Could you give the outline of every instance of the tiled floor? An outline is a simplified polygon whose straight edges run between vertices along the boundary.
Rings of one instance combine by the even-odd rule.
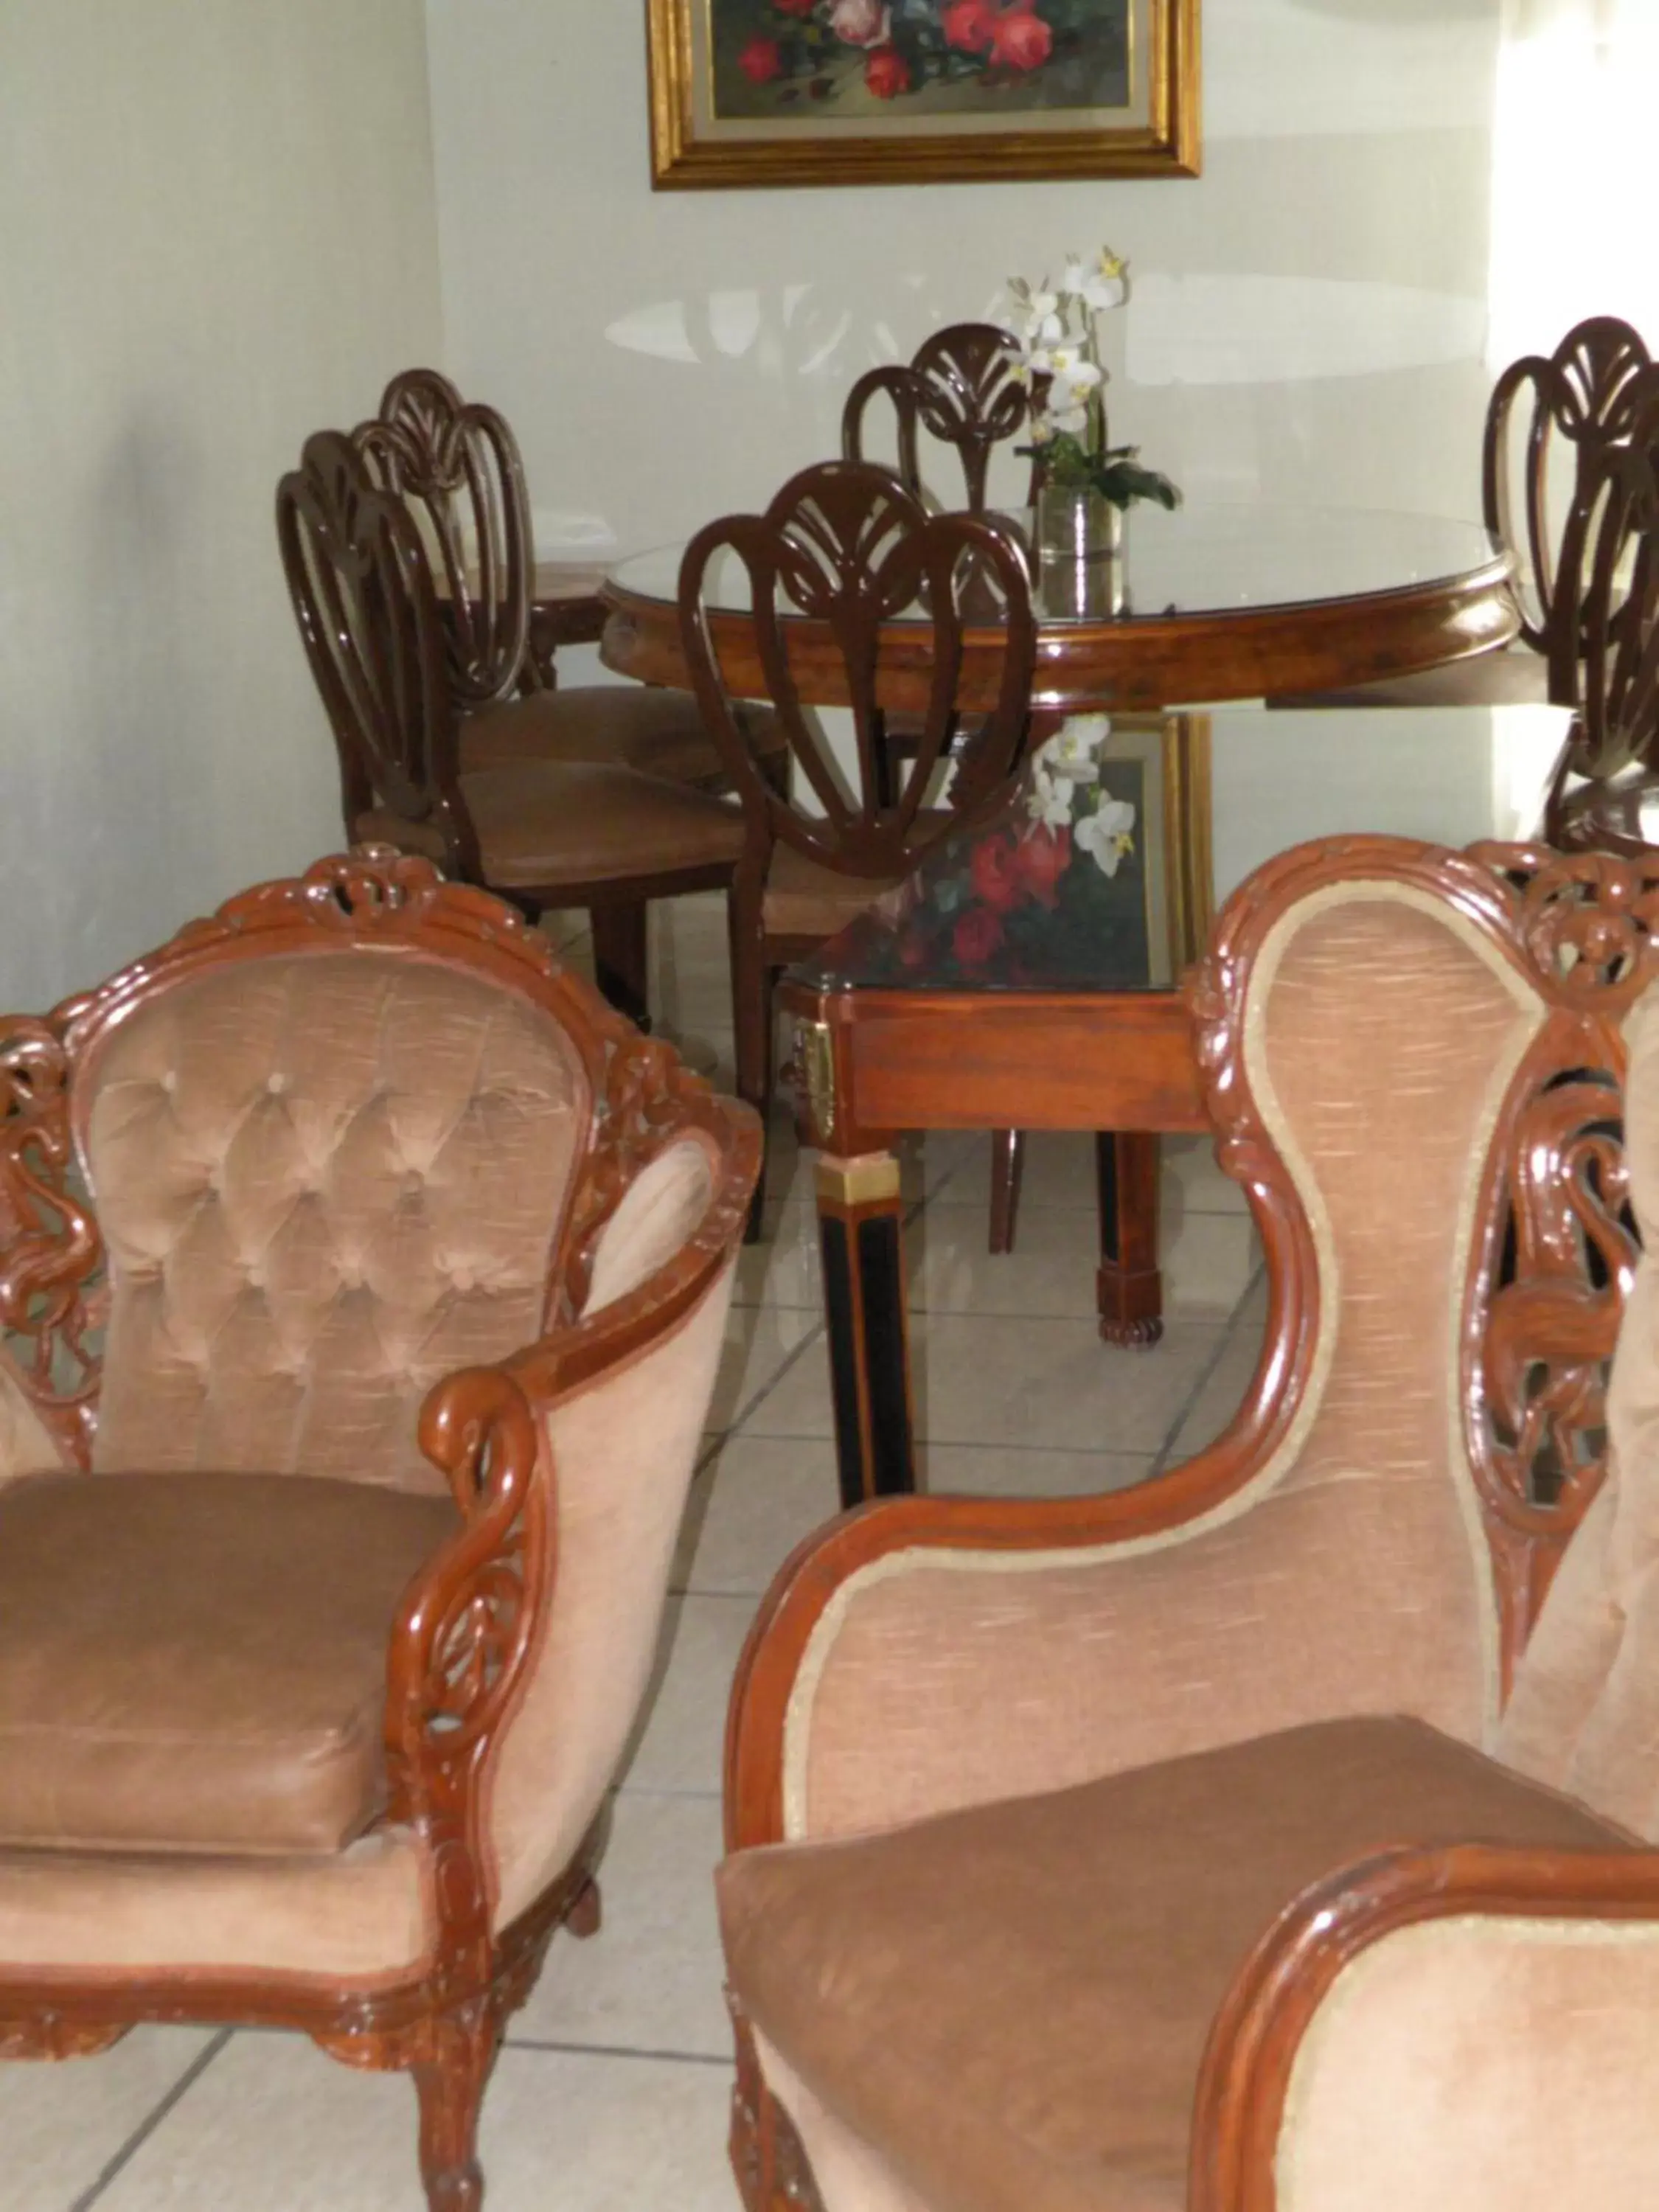
[[[785,1554],[836,1506],[833,1456],[811,1193],[787,1124],[774,1134],[767,1243],[745,1253],[707,1443],[686,1515],[657,1687],[617,1796],[600,1936],[585,1945],[561,1936],[492,2080],[483,2130],[489,2212],[733,2212],[738,2201],[724,2160],[728,2052],[709,1872],[720,1851],[719,1760],[727,1682],[757,1601]],[[1143,1480],[1219,1430],[1249,1380],[1263,1318],[1257,1258],[1242,1200],[1197,1143],[1167,1145],[1164,1201],[1169,1324],[1163,1343],[1146,1354],[1107,1351],[1092,1323],[1094,1231],[1090,1146],[1083,1137],[1032,1139],[1016,1254],[994,1260],[985,1251],[988,1151],[983,1139],[942,1135],[907,1157],[913,1352],[927,1482],[934,1490],[1078,1492]],[[294,2037],[169,2029],[136,2033],[106,2057],[60,2067],[0,2066],[0,2203],[11,2212],[421,2212],[411,2091],[404,2081],[348,2073]],[[686,902],[659,945],[656,1000],[669,1027],[706,1063],[725,1064],[725,964],[719,907]]]

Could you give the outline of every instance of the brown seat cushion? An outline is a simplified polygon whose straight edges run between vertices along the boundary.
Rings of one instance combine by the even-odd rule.
[[[1550,704],[1548,660],[1519,641],[1512,647],[1365,684],[1322,692],[1275,696],[1267,702],[1274,708],[1359,707],[1414,708]]]
[[[902,879],[853,876],[827,867],[791,845],[781,842],[774,848],[763,901],[763,927],[769,934],[825,939],[834,935]]]
[[[461,784],[477,829],[484,882],[493,888],[558,894],[647,876],[734,866],[743,840],[742,814],[734,804],[694,788],[623,768],[527,760],[465,775]],[[380,841],[442,861],[442,841],[428,825],[406,823],[390,812],[376,810],[358,817],[353,829],[358,840]]]
[[[1480,1839],[1571,1848],[1626,1848],[1631,1840],[1578,1807],[1412,1720],[1358,1719],[1311,1726],[1047,1795],[987,1805],[869,1838],[754,1850],[727,1859],[717,1877],[730,1982],[754,2022],[833,2114],[872,2145],[933,2212],[1107,2212],[1184,2203],[1190,2113],[1206,2037],[1237,1967],[1279,1911],[1310,1883],[1389,1844]]]
[[[323,1853],[337,1850],[374,1820],[385,1801],[381,1738],[389,1632],[398,1598],[417,1568],[459,1523],[451,1499],[305,1475],[78,1474],[28,1477],[0,1489],[0,1844],[118,1850]]]
[[[696,702],[685,692],[629,685],[559,688],[487,708],[466,719],[460,735],[463,772],[532,760],[619,766],[708,789],[724,790],[731,782],[717,746],[706,730]],[[763,755],[777,751],[785,744],[781,726],[770,709],[751,705],[739,710],[751,741]]]

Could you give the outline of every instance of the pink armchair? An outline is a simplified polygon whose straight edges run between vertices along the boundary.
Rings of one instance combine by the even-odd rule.
[[[1659,1226],[1659,863],[1491,847],[1465,855],[1379,837],[1310,845],[1280,857],[1238,890],[1189,988],[1221,1162],[1248,1190],[1270,1261],[1267,1343],[1246,1401],[1219,1441],[1156,1481],[1093,1500],[902,1498],[863,1508],[802,1547],[773,1585],[741,1663],[731,1707],[721,1910],[739,2053],[733,2160],[750,2212],[819,2203],[830,2212],[1522,2212],[1659,2203],[1659,1263],[1639,1254]]]
[[[645,1688],[681,1505],[713,1384],[734,1255],[759,1159],[758,1127],[609,1010],[507,906],[415,860],[371,849],[247,892],[100,988],[41,1018],[0,1024],[7,1111],[0,1129],[0,2051],[57,2057],[102,2048],[138,2020],[229,2020],[299,2027],[349,2064],[408,2069],[418,2090],[422,2169],[432,2212],[472,2212],[483,2198],[474,2145],[478,2106],[508,2012],[526,1996],[556,1929],[594,1929],[599,1808]]]

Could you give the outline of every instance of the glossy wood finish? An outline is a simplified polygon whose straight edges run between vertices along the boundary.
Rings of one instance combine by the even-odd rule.
[[[1346,599],[1237,609],[1040,624],[1032,694],[1034,708],[1058,713],[1162,708],[1182,700],[1249,698],[1271,692],[1314,691],[1403,673],[1495,649],[1516,635],[1520,620],[1509,590],[1509,556],[1497,554],[1474,568],[1439,580]],[[674,600],[642,592],[613,572],[605,588],[611,611],[601,650],[609,666],[646,682],[684,685],[690,680]],[[878,699],[886,709],[925,710],[932,681],[927,628],[914,622],[885,625],[878,644]],[[851,703],[827,625],[801,617],[786,630],[788,676],[804,700],[820,706]],[[745,613],[714,612],[708,629],[726,683],[735,696],[769,696],[752,620]],[[1000,672],[1000,633],[970,628],[964,638],[959,704],[969,713],[994,705]]]
[[[1584,320],[1568,332],[1551,356],[1528,356],[1510,365],[1494,387],[1486,421],[1482,459],[1482,508],[1488,527],[1514,556],[1523,641],[1549,662],[1551,700],[1568,707],[1578,704],[1584,574],[1602,474],[1608,460],[1630,437],[1645,392],[1652,390],[1651,362],[1640,333],[1616,317]],[[1564,514],[1554,511],[1550,484],[1551,450],[1559,440],[1573,449],[1572,483]]]
[[[1654,797],[1659,766],[1659,369],[1642,380],[1645,398],[1625,448],[1605,463],[1587,555],[1589,579],[1583,602],[1582,696],[1551,793],[1546,830],[1552,842],[1571,848],[1641,852],[1652,842],[1642,823],[1642,807]]]
[[[916,1547],[1007,1553],[1125,1543],[1176,1528],[1240,1492],[1285,1442],[1308,1387],[1317,1347],[1319,1285],[1313,1236],[1291,1173],[1269,1140],[1243,1049],[1243,1014],[1255,967],[1282,915],[1329,886],[1377,880],[1450,907],[1544,1000],[1545,1014],[1499,1105],[1478,1199],[1458,1337],[1463,1431],[1500,1602],[1505,1690],[1552,1579],[1606,1474],[1605,1376],[1637,1255],[1627,1216],[1620,1123],[1624,1016],[1659,974],[1659,854],[1637,863],[1533,847],[1479,846],[1464,855],[1402,839],[1341,838],[1297,848],[1256,872],[1223,910],[1210,953],[1183,987],[1196,1048],[1189,1097],[1214,1128],[1222,1166],[1246,1190],[1268,1261],[1269,1302],[1264,1350],[1241,1408],[1218,1440],[1152,1483],[1087,1498],[902,1498],[872,1505],[805,1540],[774,1580],[739,1662],[727,1723],[725,1791],[727,1846],[733,1850],[782,1840],[784,1721],[810,1640],[851,1575],[882,1559]],[[1299,2040],[1340,1967],[1394,1927],[1460,1912],[1659,1917],[1659,1854],[1591,1857],[1454,1844],[1445,1850],[1398,1851],[1343,1869],[1287,1904],[1237,1978],[1212,2030],[1194,2112],[1190,2204],[1204,2212],[1272,2212],[1278,2124]],[[778,2212],[811,2198],[791,2167],[800,2148],[767,2094],[740,2034],[732,2161],[750,2212]]]
[[[1099,1127],[1137,1133],[1208,1130],[1188,1012],[1178,992],[988,994],[977,991],[818,991],[787,975],[778,987],[778,1004],[798,1021],[797,1119],[802,1138],[842,1164],[883,1155],[900,1131],[954,1128],[1078,1130]],[[915,1486],[913,1415],[908,1399],[895,1406],[882,1382],[904,1350],[892,1334],[872,1341],[872,1316],[865,1309],[853,1328],[832,1309],[828,1334],[842,1503]],[[1103,1133],[1097,1143],[1109,1153],[1102,1178],[1103,1254],[1098,1287],[1102,1337],[1120,1346],[1147,1346],[1161,1334],[1161,1283],[1157,1269],[1157,1137]],[[890,1407],[879,1448],[842,1411],[867,1403],[875,1393]],[[903,1310],[902,1251],[897,1305]],[[830,1218],[820,1188],[820,1222]]]
[[[779,859],[793,856],[874,899],[908,874],[927,846],[1006,792],[1024,748],[1035,628],[1022,549],[992,521],[967,514],[932,515],[892,472],[866,463],[829,462],[799,472],[781,489],[763,515],[730,516],[708,525],[687,546],[681,566],[678,614],[690,682],[744,805],[744,841],[732,896],[732,957],[738,1093],[764,1113],[772,1090],[772,988],[777,971],[822,940],[767,918]],[[736,558],[750,581],[761,695],[772,702],[793,769],[793,787],[768,774],[735,704],[713,641],[704,594],[710,565],[723,554]],[[876,677],[883,623],[926,594],[932,613],[929,688],[912,750],[900,759],[890,753]],[[852,763],[838,763],[817,718],[805,713],[789,677],[787,632],[803,617],[827,635],[854,720]],[[964,592],[994,588],[1005,611],[995,692],[968,743],[956,747]],[[957,766],[945,806],[929,805],[939,768],[953,757]]]
[[[956,451],[963,475],[963,505],[969,512],[984,512],[992,448],[1025,432],[1029,424],[1030,392],[1012,374],[1023,354],[1018,342],[1009,331],[994,324],[971,323],[948,325],[930,335],[908,364],[884,363],[856,380],[844,405],[842,421],[842,457],[851,462],[877,458],[865,451],[867,420],[879,398],[890,402],[896,421],[898,475],[919,495],[926,489],[921,465],[921,432]],[[1038,473],[1032,464],[1027,503],[1034,495]]]
[[[279,546],[295,617],[337,745],[346,838],[356,840],[364,817],[465,881],[490,887],[461,771],[461,734],[466,717],[493,691],[517,684],[519,664],[488,657],[499,634],[493,625],[479,635],[445,623],[425,546],[403,492],[382,489],[374,471],[386,469],[385,441],[324,431],[307,441],[299,468],[282,479],[276,495]],[[604,869],[575,861],[503,892],[526,914],[577,906],[617,917],[606,942],[641,947],[646,902],[657,896],[730,885],[732,863],[697,857],[682,866],[663,865],[660,838],[642,832],[638,866],[617,865],[613,845]],[[544,763],[545,795],[560,799],[579,819],[585,802],[582,768]],[[641,956],[617,990],[626,1012],[642,1016],[647,981]],[[380,462],[366,461],[362,445],[382,449]],[[465,600],[465,576],[450,581]]]
[[[32,1404],[81,1465],[88,1463],[95,1422],[104,1258],[94,1216],[76,1187],[75,1077],[82,1058],[112,1024],[209,971],[276,957],[417,956],[468,971],[526,1000],[555,1020],[582,1059],[593,1099],[576,1187],[550,1267],[544,1337],[504,1362],[448,1376],[429,1393],[420,1418],[421,1447],[449,1481],[458,1525],[403,1598],[389,1640],[384,1730],[389,1798],[380,1825],[412,1832],[428,1864],[437,1929],[434,1951],[410,1973],[353,1988],[300,1973],[136,1972],[118,1966],[50,1976],[0,1967],[0,2051],[9,2056],[58,2056],[101,2048],[139,2021],[230,2021],[301,2028],[347,2064],[408,2070],[418,2090],[422,2167],[431,2212],[475,2212],[483,2197],[475,2142],[479,2101],[509,2013],[527,1996],[555,1929],[591,1933],[599,1923],[592,1869],[601,1838],[598,1827],[538,1899],[505,1930],[492,1927],[497,1888],[484,1809],[499,1742],[539,1648],[555,1589],[555,1482],[541,1425],[562,1398],[659,1342],[708,1291],[738,1240],[760,1152],[757,1124],[611,1012],[511,909],[473,888],[443,882],[428,863],[378,848],[318,862],[303,878],[258,885],[100,988],[41,1018],[0,1022],[0,1311]],[[586,1319],[580,1315],[597,1239],[630,1183],[653,1158],[689,1133],[708,1143],[717,1165],[714,1200],[686,1246],[635,1290]]]

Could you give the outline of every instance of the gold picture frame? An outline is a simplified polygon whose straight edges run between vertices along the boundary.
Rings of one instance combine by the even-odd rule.
[[[1099,750],[1103,781],[1111,795],[1130,799],[1137,808],[1148,959],[1148,981],[1155,988],[1172,989],[1206,945],[1213,913],[1209,717],[1192,713],[1114,714],[1109,734]],[[1129,770],[1133,781],[1121,784],[1116,770]]]
[[[1110,177],[1196,176],[1200,172],[1200,0],[647,0],[653,187],[673,190]],[[1117,40],[1123,94],[1094,106],[1076,104],[1083,44],[1097,36]],[[1039,25],[998,61],[1012,33],[998,26],[1018,14]],[[836,26],[888,33],[879,46]]]

